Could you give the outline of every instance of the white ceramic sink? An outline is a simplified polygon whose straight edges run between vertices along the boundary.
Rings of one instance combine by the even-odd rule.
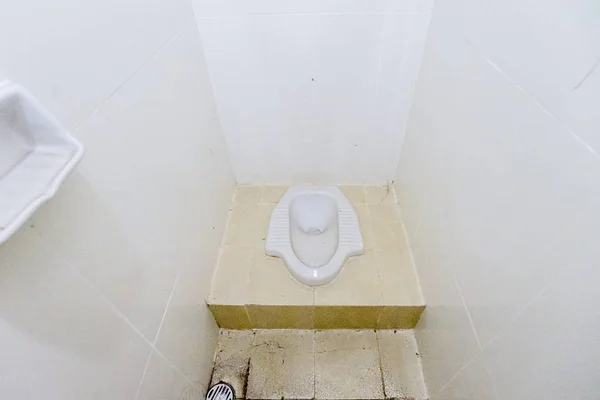
[[[0,85],[0,244],[7,240],[27,219],[40,205],[54,195],[67,175],[79,161],[83,154],[83,147],[25,88],[8,81],[2,81]]]

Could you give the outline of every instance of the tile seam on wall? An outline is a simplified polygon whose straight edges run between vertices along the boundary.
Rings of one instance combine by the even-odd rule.
[[[181,270],[182,268],[180,267],[178,272],[174,283],[170,294],[167,300],[165,308],[160,322],[156,333],[153,341],[153,345],[156,346],[163,324],[169,311],[170,305],[176,288],[179,282],[181,274]]]
[[[490,346],[507,331],[512,324],[517,320],[537,301],[553,286],[554,286],[556,281],[552,280],[535,295],[531,299],[521,310],[516,313],[514,317],[509,320],[504,326],[500,328],[495,336],[482,346],[482,351],[483,351]],[[560,270],[562,271],[568,267],[566,267]]]
[[[467,315],[468,320],[475,337],[479,350],[482,351],[482,346],[470,312],[462,291],[460,284],[454,270],[452,260],[447,260],[448,264],[447,267],[450,271],[453,277],[454,283],[458,290],[459,295],[464,308]],[[444,248],[441,250],[445,252]]]
[[[120,319],[124,321],[139,337],[149,345],[151,353],[153,351],[164,359],[170,367],[174,369],[178,373],[192,386],[201,391],[201,388],[188,379],[186,375],[181,372],[175,365],[146,338],[124,314],[97,289],[90,280],[85,277],[69,264],[68,267],[72,271],[81,279],[86,282],[90,289],[104,301]]]
[[[84,119],[75,129],[75,131],[79,130],[83,126],[111,99],[128,83],[147,65],[154,59],[164,50],[170,46],[175,39],[184,31],[180,30],[162,45],[154,52],[147,58],[142,62],[140,66],[127,77],[107,96],[102,100],[99,103],[90,114],[87,115]]]
[[[419,80],[419,76],[421,71],[421,66],[423,62],[423,55],[428,42],[429,35],[432,16],[432,10],[428,11],[419,15],[424,15],[428,17],[427,24],[426,22],[425,36],[423,39],[423,43],[420,50],[420,55],[418,58],[418,62],[416,78],[413,80],[412,85],[409,90],[411,93],[410,99],[411,98],[410,104],[407,111],[407,116],[406,121],[404,127],[404,133],[401,137],[401,141],[400,143],[399,150],[396,155],[397,160],[395,164],[396,165],[394,178],[396,177],[398,169],[400,165],[400,160],[403,146],[406,136],[408,125],[414,102],[414,98]],[[405,61],[404,59],[401,66],[404,66]]]
[[[153,350],[149,349],[144,368],[140,381],[138,385],[138,388],[134,397],[134,400],[137,400],[139,396],[145,379],[152,355]]]
[[[210,298],[211,294],[221,261],[222,255],[225,244],[225,239],[227,235],[229,228],[233,207],[234,209],[235,198],[237,194],[237,185],[235,189],[234,189],[230,199],[228,208],[227,217],[225,221],[225,225],[218,249],[218,253],[213,268],[213,273],[211,279],[209,291],[207,297],[209,298],[205,298],[205,304]],[[216,101],[217,111],[218,113],[218,105]]]
[[[427,302],[423,293],[418,271],[415,260],[411,244],[410,243],[410,239],[408,235],[402,214],[402,209],[399,203],[395,190],[393,190],[393,193],[395,201],[395,205],[400,218],[401,225],[403,233],[405,238],[410,260],[417,282],[420,294],[424,304],[427,305]]]
[[[560,128],[565,131],[591,153],[595,156],[596,159],[600,160],[600,155],[596,149],[584,140],[566,123],[560,119],[547,109],[541,101],[537,97],[520,85],[506,73],[492,60],[488,57],[475,45],[467,39],[466,43],[473,48],[478,55],[484,59],[484,61],[518,89],[528,97],[532,99],[537,106],[545,113],[551,117],[555,121],[556,121]]]
[[[452,375],[445,384],[442,385],[437,391],[436,395],[440,393],[447,387],[474,361],[474,357],[471,357],[462,367],[457,370],[457,372]]]

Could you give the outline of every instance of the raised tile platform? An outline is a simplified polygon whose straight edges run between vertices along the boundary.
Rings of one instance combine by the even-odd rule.
[[[211,290],[207,303],[220,327],[231,329],[364,329],[368,328],[387,329],[410,329],[416,325],[425,306],[398,211],[394,192],[387,187],[340,186],[342,190],[353,205],[358,215],[366,251],[364,255],[350,258],[337,278],[328,284],[314,288],[297,282],[289,273],[282,260],[264,255],[264,249],[271,212],[287,188],[275,186],[240,186],[236,191]]]

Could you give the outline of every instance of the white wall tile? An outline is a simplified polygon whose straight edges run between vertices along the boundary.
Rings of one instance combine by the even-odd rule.
[[[420,65],[422,53],[425,45],[430,14],[410,15],[392,15],[387,15],[384,27],[381,65],[378,77],[373,126],[377,134],[377,141],[367,141],[366,154],[379,154],[379,157],[369,157],[366,168],[370,173],[385,176],[396,169],[400,153],[394,150],[401,148]]]
[[[3,245],[0,254],[0,320],[0,338],[2,342],[3,354],[0,360],[0,391],[2,397],[16,399],[41,399],[56,398],[65,399],[98,398],[130,399],[135,396],[150,347],[106,301],[56,253],[34,226],[27,225]]]
[[[556,399],[565,398],[594,398],[600,390],[600,370],[597,365],[600,354],[598,343],[597,332],[600,327],[600,320],[597,306],[600,296],[597,289],[599,273],[595,263],[577,266],[559,275],[551,287],[540,295],[512,325],[511,329],[507,330],[484,351],[485,357],[501,398],[518,400],[536,398]]]
[[[64,3],[53,7],[14,5],[15,22],[2,23],[0,45],[9,49],[9,57],[0,61],[0,69],[30,88],[73,130],[89,115],[76,134],[86,148],[84,159],[53,200],[39,209],[20,234],[0,247],[0,313],[4,313],[0,330],[3,345],[15,351],[2,355],[0,393],[16,394],[10,398],[89,398],[134,399],[139,387],[140,398],[175,398],[192,383],[199,397],[208,384],[217,328],[203,300],[208,290],[235,183],[220,125],[191,3],[184,1],[157,4],[132,1],[85,6]],[[27,35],[19,34],[24,26],[30,28]],[[47,24],[58,24],[54,32]]]
[[[220,8],[213,2],[195,5],[200,28],[222,123],[237,180],[243,183],[383,183],[393,179],[398,157],[398,146],[401,142],[429,17],[421,12],[405,13],[387,13],[388,9],[401,7],[395,2],[386,3],[382,12],[348,12],[351,2],[335,3],[335,12],[308,9],[301,13],[279,10],[285,4],[304,7],[305,3],[254,3],[239,16],[223,10],[215,13],[220,17],[202,18],[207,8]],[[328,8],[326,3],[318,6]]]
[[[145,373],[144,378],[137,395],[136,400],[194,400],[203,398],[206,388],[198,388],[185,379],[183,375],[176,370],[167,360],[157,353],[153,351],[150,357],[149,363]]]
[[[251,18],[206,20],[200,21],[199,25],[221,119],[231,159],[238,181],[243,182],[260,181],[268,178],[272,181],[284,181],[285,165],[295,162],[293,146],[303,142],[311,123],[309,97],[309,72],[308,68],[309,32],[304,29],[306,17],[286,16],[280,17],[260,16]]]
[[[595,207],[599,200],[600,158],[574,134],[595,145],[593,108],[597,78],[595,70],[576,91],[573,79],[593,65],[600,36],[595,34],[595,6],[590,3],[523,3],[462,0],[436,3],[398,168],[397,192],[428,309],[416,333],[422,349],[424,370],[432,398],[449,399],[495,398],[494,387],[501,399],[593,397],[597,369],[593,364],[597,341],[585,332],[594,331],[593,296],[582,282],[595,282],[595,274],[588,266],[597,264],[599,253],[594,243],[600,219]],[[468,356],[447,350],[449,340],[468,350]],[[463,319],[456,314],[458,298],[467,306]]]
[[[372,131],[374,119],[378,77],[381,66],[381,59],[385,21],[385,15],[341,15],[339,16],[317,16],[312,18],[311,53],[311,96],[314,137],[299,157],[310,160],[310,164],[302,166],[310,168],[316,181],[326,170],[330,175],[320,179],[330,182],[359,183],[366,183],[372,174],[368,164],[369,160],[366,156],[371,143],[378,139],[379,133]],[[388,149],[379,147],[385,153],[378,156],[383,159],[389,158]]]
[[[431,396],[431,400],[498,400],[496,395],[494,386],[489,375],[485,364],[482,357],[480,356],[474,359],[455,376],[444,387],[440,392]]]
[[[86,4],[84,8],[77,0],[61,0],[50,4],[42,1],[24,2],[12,1],[4,7],[0,22],[0,51],[3,55],[0,70],[9,78],[22,84],[34,93],[69,129],[74,129],[83,122],[104,99],[113,92],[151,56],[169,41],[179,30],[189,7],[184,0],[177,0],[166,3],[158,0],[132,0],[124,1],[112,0]]]
[[[432,5],[432,0],[308,0],[299,2],[294,0],[259,0],[250,2],[242,0],[194,0],[194,5],[198,16],[202,18],[207,17],[220,17],[265,14],[269,15],[288,14],[342,14],[379,13],[391,12],[402,13],[428,12]]]
[[[600,126],[600,116],[597,110],[597,105],[600,101],[600,69],[596,63],[596,66],[587,76],[582,78],[577,87],[570,92],[567,98],[565,107],[563,111],[566,122],[577,136],[594,148],[596,152],[600,152],[600,134],[597,127]]]

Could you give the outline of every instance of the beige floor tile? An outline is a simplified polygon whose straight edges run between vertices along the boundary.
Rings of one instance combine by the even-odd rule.
[[[248,304],[246,308],[253,328],[258,329],[314,329],[314,308],[312,304],[303,306],[275,305],[262,305]]]
[[[366,203],[369,205],[395,205],[395,195],[391,186],[387,185],[382,186],[369,186],[365,187],[365,193]]]
[[[386,397],[398,399],[407,399],[424,400],[428,398],[422,373],[420,359],[414,332],[410,330],[389,330],[387,331],[378,331],[377,335],[379,350],[381,357],[381,367],[383,375]]]
[[[251,262],[254,250],[235,246],[225,246],[221,252],[212,285],[211,293],[209,297],[209,303],[214,304],[243,305],[245,302],[249,277]]]
[[[417,275],[407,246],[404,247],[383,249],[375,251],[375,256],[378,265],[384,305],[424,305],[424,300],[421,291]]]
[[[255,204],[260,202],[263,194],[263,186],[245,185],[239,185],[235,193],[235,203],[251,203]]]
[[[315,336],[315,398],[320,399],[384,399],[381,373],[375,332],[370,330],[366,331],[316,331]]]
[[[247,382],[250,356],[254,335],[254,331],[238,331],[222,330],[218,342],[213,373],[211,380],[211,386],[222,380],[232,385],[235,391],[236,399],[245,398],[245,389]]]
[[[377,323],[377,329],[411,329],[415,328],[426,306],[422,305],[406,306],[407,305],[399,306],[394,306],[384,305]]]
[[[314,315],[314,323],[315,329],[375,329],[381,314],[383,306],[315,306]]]
[[[365,187],[360,185],[346,185],[344,186],[339,186],[340,189],[353,206],[365,204]]]
[[[298,282],[290,275],[288,269],[280,258],[267,256],[258,250],[255,253],[251,263],[247,295],[247,304],[274,305],[295,305],[312,306],[313,302],[313,288]]]
[[[284,195],[288,188],[287,186],[264,186],[262,196],[261,202],[268,203],[278,203],[282,196]]]
[[[302,330],[258,330],[256,334],[251,353],[247,393],[247,399],[263,399],[268,400],[291,399],[314,399],[314,332]]]
[[[400,220],[397,208],[393,206],[383,205],[371,205],[369,208],[369,213],[371,221],[371,226],[375,240],[376,249],[391,249],[396,248],[402,244],[401,239],[402,226]]]
[[[261,203],[257,205],[255,221],[256,227],[251,230],[255,232],[255,246],[264,256],[265,249],[266,239],[268,235],[269,226],[272,213],[276,205],[275,203]]]
[[[337,278],[333,281],[325,285],[321,286],[315,288],[315,306],[330,305],[354,305],[367,306],[382,305],[381,289],[376,259],[373,251],[367,251],[364,255],[350,258],[346,262]]]
[[[355,205],[354,208],[357,214],[361,231],[364,246],[366,251],[375,249],[375,237],[372,228],[370,215],[368,206],[364,205]]]
[[[246,306],[242,305],[207,304],[218,326],[227,329],[236,329],[241,330],[253,328],[247,313]]]
[[[232,209],[225,234],[224,241],[226,245],[230,245],[247,248],[254,248],[259,241],[266,236],[264,231],[259,223],[259,203],[236,203]]]

